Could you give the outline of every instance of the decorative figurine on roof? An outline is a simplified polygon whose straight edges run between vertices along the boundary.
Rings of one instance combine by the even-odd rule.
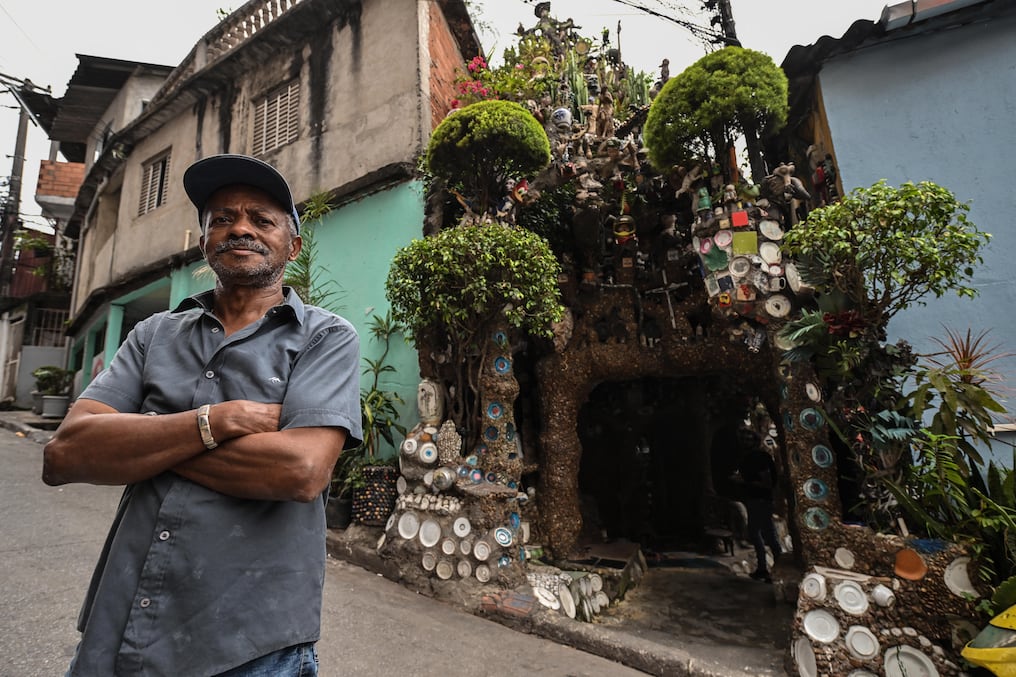
[[[549,43],[554,54],[558,59],[563,58],[568,42],[569,34],[575,29],[581,29],[581,26],[577,26],[571,18],[563,22],[559,22],[550,16],[551,2],[540,2],[535,5],[534,13],[539,18],[535,28],[525,30],[520,23],[516,33],[521,36],[531,34],[538,31]]]
[[[807,210],[806,201],[811,198],[800,179],[794,176],[795,167],[793,163],[781,163],[772,174],[764,178],[760,185],[760,196],[767,199],[773,208],[769,210],[770,216],[776,216],[784,227],[789,228],[807,216]]]
[[[615,131],[614,112],[614,99],[612,94],[609,89],[604,89],[600,97],[595,116],[595,126],[594,135],[602,140],[613,136]]]

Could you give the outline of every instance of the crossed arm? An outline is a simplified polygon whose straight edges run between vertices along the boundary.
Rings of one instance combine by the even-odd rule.
[[[168,470],[218,492],[238,498],[266,500],[291,500],[308,502],[317,498],[327,485],[346,438],[345,429],[332,427],[278,429],[281,405],[235,400],[212,405],[209,417],[213,436],[220,446],[210,452],[204,446],[196,423],[196,410],[156,416],[122,413],[100,401],[78,398],[44,451],[43,481],[51,486],[74,482],[120,485],[142,481]]]

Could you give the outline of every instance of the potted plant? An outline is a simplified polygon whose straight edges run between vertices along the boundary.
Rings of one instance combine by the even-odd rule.
[[[395,391],[386,390],[381,387],[380,380],[382,374],[394,372],[394,368],[386,363],[392,337],[402,329],[393,319],[390,312],[385,317],[373,316],[370,326],[371,336],[384,347],[378,359],[363,358],[366,365],[363,373],[371,376],[370,386],[361,390],[360,400],[362,414],[363,442],[356,448],[343,452],[333,474],[332,493],[334,497],[333,516],[338,518],[345,507],[344,502],[349,501],[352,520],[366,524],[382,524],[394,508],[394,503],[397,497],[396,483],[398,476],[397,456],[380,457],[379,453],[381,440],[392,446],[396,445],[395,432],[405,436],[406,428],[400,424],[398,406],[404,402]]]
[[[46,365],[36,369],[31,373],[36,380],[35,394],[42,398],[37,412],[44,417],[61,418],[66,414],[70,399],[69,390],[73,380],[74,372],[55,365]]]

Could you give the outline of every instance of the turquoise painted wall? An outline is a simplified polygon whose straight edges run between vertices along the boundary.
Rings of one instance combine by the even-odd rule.
[[[384,286],[390,263],[395,253],[413,239],[422,237],[424,202],[422,185],[414,180],[343,205],[328,215],[314,228],[318,262],[328,271],[322,273],[322,279],[333,279],[340,290],[334,303],[337,312],[355,325],[361,336],[361,355],[373,358],[379,357],[382,347],[370,337],[369,324],[373,314],[384,316],[390,306],[385,296]],[[416,421],[416,391],[419,380],[417,353],[400,335],[393,341],[387,362],[396,369],[381,380],[382,388],[397,391],[406,402],[401,408],[402,424],[412,428]],[[361,376],[361,385],[368,386],[368,376]]]

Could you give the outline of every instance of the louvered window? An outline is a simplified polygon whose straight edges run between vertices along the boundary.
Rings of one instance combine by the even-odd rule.
[[[143,171],[138,212],[139,216],[154,210],[166,202],[169,175],[170,159],[170,152],[166,153],[143,165]]]
[[[252,151],[254,155],[261,155],[289,143],[297,138],[299,123],[299,81],[294,80],[269,94],[254,106],[254,117]]]

